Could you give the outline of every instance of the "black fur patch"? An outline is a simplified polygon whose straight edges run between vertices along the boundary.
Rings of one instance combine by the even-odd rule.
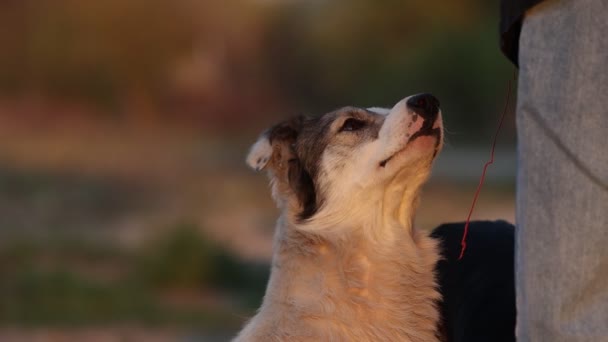
[[[317,200],[317,196],[314,183],[310,175],[303,167],[299,159],[293,159],[289,161],[288,180],[291,187],[298,199],[298,200],[302,207],[302,211],[298,215],[298,220],[304,220],[310,217],[316,213],[318,209]]]
[[[301,140],[308,141],[305,134],[302,133],[306,131],[305,127],[314,124],[315,119],[307,118],[303,116],[299,116],[295,118],[279,124],[270,129],[268,133],[268,137],[271,145],[280,144],[291,153],[287,156],[281,156],[282,162],[286,164],[287,168],[284,181],[286,181],[300,203],[302,210],[298,215],[299,220],[305,220],[315,214],[320,206],[315,185],[311,171],[316,171],[316,164],[306,164],[303,150],[296,147],[302,146]],[[305,142],[304,145],[315,145]]]
[[[327,146],[327,131],[331,125],[335,117],[326,115],[318,118],[310,118],[306,120],[296,144],[296,152],[302,164],[303,174],[300,178],[300,192],[307,191],[307,193],[300,193],[301,199],[307,199],[307,202],[301,202],[303,205],[303,209],[299,216],[300,221],[305,220],[313,216],[319,209],[322,205],[323,201],[316,180],[319,175],[320,164],[323,153]],[[314,194],[314,198],[306,197]]]

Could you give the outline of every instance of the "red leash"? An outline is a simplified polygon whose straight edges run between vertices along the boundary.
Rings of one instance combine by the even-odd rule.
[[[494,155],[498,134],[502,127],[503,123],[508,107],[510,99],[511,92],[512,82],[515,78],[516,74],[514,72],[513,79],[509,79],[507,94],[504,108],[496,131],[494,137],[491,149],[491,156],[489,161],[485,163],[480,179],[478,186],[474,195],[471,207],[466,221],[462,238],[461,243],[461,251],[458,260],[462,259],[467,246],[466,241],[470,221],[475,205],[484,182],[486,172],[489,165],[493,164],[494,160]]]

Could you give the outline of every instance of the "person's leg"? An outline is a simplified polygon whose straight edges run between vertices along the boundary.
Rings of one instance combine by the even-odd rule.
[[[517,112],[518,150],[516,269],[517,309],[517,341],[608,341],[608,3],[604,0],[552,0],[543,2],[528,12],[524,20],[520,40],[518,99]]]

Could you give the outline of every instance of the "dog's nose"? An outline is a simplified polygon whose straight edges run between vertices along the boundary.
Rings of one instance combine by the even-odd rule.
[[[423,93],[421,94],[413,95],[408,99],[406,103],[408,107],[413,111],[421,116],[426,119],[431,119],[436,117],[439,110],[440,103],[437,98],[432,95],[428,93]]]

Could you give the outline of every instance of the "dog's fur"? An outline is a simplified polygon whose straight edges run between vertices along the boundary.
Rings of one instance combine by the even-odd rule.
[[[266,131],[253,146],[247,159],[248,164],[256,170],[268,170],[273,196],[282,212],[276,227],[271,275],[261,308],[238,335],[234,341],[438,341],[437,325],[439,320],[438,301],[440,297],[434,271],[439,257],[437,242],[425,232],[415,229],[412,224],[421,186],[428,178],[433,160],[442,146],[443,133],[441,113],[437,107],[426,115],[410,97],[400,101],[391,109],[346,107],[315,118],[301,116],[278,124]]]

